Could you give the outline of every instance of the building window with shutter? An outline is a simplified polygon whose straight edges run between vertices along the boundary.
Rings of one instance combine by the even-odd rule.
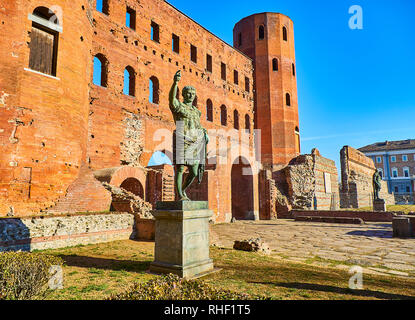
[[[56,76],[57,72],[57,66],[58,44],[59,35],[62,31],[62,28],[59,24],[58,18],[56,16],[50,9],[43,7],[37,7],[28,17],[32,22],[32,28],[30,34],[30,42],[29,46],[30,50],[29,59],[29,69],[49,75]]]

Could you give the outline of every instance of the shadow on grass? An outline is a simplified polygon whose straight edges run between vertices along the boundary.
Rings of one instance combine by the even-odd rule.
[[[72,255],[60,255],[58,256],[64,260],[65,265],[74,267],[89,268],[103,269],[117,271],[122,271],[135,272],[140,273],[148,270],[152,261],[138,261],[128,260],[108,259],[92,257]]]
[[[278,282],[280,283],[266,282],[259,282],[251,281],[247,283],[253,284],[274,285],[280,287],[291,289],[305,290],[325,292],[356,296],[363,297],[371,297],[379,299],[394,300],[415,300],[415,296],[409,296],[397,294],[387,293],[382,292],[378,291],[366,290],[353,290],[346,288],[337,287],[333,286],[316,284],[302,283],[286,283]]]

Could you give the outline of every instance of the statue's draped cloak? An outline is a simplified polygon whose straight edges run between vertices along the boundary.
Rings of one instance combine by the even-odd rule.
[[[195,106],[187,106],[183,103],[179,102],[177,107],[170,107],[173,114],[176,125],[176,129],[174,133],[173,142],[174,164],[177,165],[200,165],[202,170],[204,170],[206,155],[206,130],[202,127],[200,122],[201,112]]]

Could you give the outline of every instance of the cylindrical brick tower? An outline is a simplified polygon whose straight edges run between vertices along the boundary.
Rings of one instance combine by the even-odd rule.
[[[261,161],[266,168],[273,169],[286,165],[293,158],[300,154],[300,138],[297,91],[295,54],[293,22],[289,17],[278,13],[262,13],[252,15],[241,20],[234,26],[234,47],[254,59],[255,103],[255,129],[261,129]]]

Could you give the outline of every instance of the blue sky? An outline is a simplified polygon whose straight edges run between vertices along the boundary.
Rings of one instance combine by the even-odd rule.
[[[345,144],[357,148],[379,141],[415,138],[415,0],[356,0],[352,1],[342,0],[298,0],[222,1],[216,0],[191,2],[183,0],[169,0],[170,3],[231,45],[233,38],[232,30],[235,24],[244,17],[255,13],[266,12],[278,12],[288,15],[294,22],[294,30],[296,49],[296,56],[302,153],[309,153],[316,146],[324,156],[334,160],[340,170],[339,155],[340,150]],[[363,30],[350,30],[349,25],[349,8],[353,5],[360,5],[363,10]]]

